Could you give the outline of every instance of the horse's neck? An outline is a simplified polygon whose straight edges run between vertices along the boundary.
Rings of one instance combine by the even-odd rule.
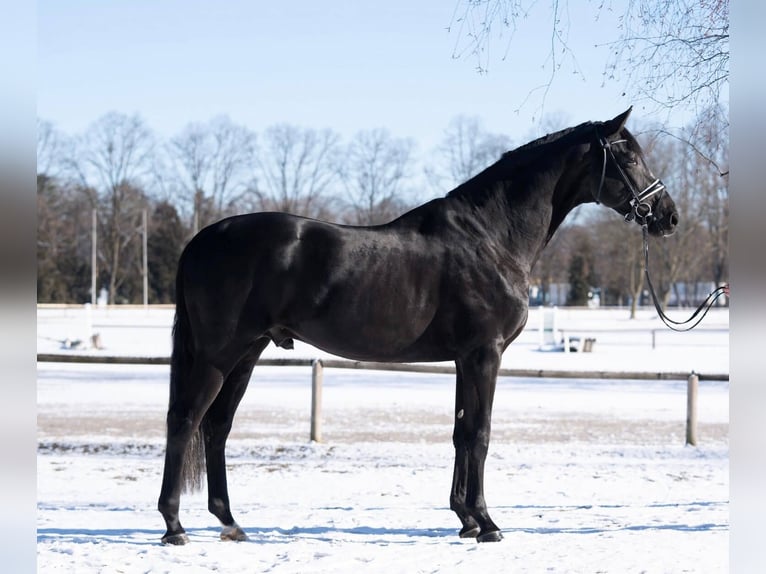
[[[517,261],[525,260],[529,271],[550,239],[569,213],[577,206],[592,199],[584,184],[587,173],[587,163],[585,159],[586,145],[577,143],[577,147],[565,148],[541,158],[533,163],[510,165],[501,161],[452,191],[446,199],[464,204],[461,210],[469,212],[474,225],[504,245]]]
[[[552,162],[553,168],[543,176],[543,184],[531,189],[514,189],[513,183],[505,191],[508,198],[510,227],[513,233],[511,239],[514,244],[510,248],[517,248],[519,244],[526,245],[526,249],[530,254],[530,267],[534,265],[544,248],[572,210],[576,207],[592,199],[589,191],[585,185],[587,173],[587,167],[581,159],[572,162],[572,157],[563,157],[560,161]]]
[[[581,160],[562,171],[549,198],[552,211],[547,233],[543,247],[547,244],[572,210],[580,205],[593,201],[593,195],[588,185],[589,165]]]

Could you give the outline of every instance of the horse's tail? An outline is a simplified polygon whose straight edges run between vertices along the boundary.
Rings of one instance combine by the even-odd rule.
[[[172,409],[179,394],[183,394],[183,387],[189,383],[193,361],[194,350],[191,338],[191,330],[188,312],[185,302],[183,280],[183,254],[180,259],[176,279],[176,310],[172,333],[172,350],[170,368],[170,408]],[[182,486],[184,492],[193,492],[201,489],[203,474],[205,467],[205,458],[203,429],[204,425],[194,430],[185,453],[182,471]]]

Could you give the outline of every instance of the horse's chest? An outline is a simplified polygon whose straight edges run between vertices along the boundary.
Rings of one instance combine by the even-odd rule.
[[[441,300],[440,312],[445,322],[453,327],[452,335],[455,339],[455,346],[473,345],[487,341],[511,339],[526,322],[528,299],[524,278],[487,271],[480,272],[470,269],[455,275],[448,289],[448,295]]]

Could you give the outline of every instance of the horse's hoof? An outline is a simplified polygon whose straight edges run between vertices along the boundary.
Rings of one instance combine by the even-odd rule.
[[[220,534],[220,539],[224,541],[247,541],[248,539],[246,533],[237,525],[235,524],[230,526],[224,526]]]
[[[188,537],[185,532],[174,534],[167,534],[163,536],[161,540],[162,544],[169,545],[174,545],[179,546],[187,544],[189,541]]]
[[[480,526],[474,522],[473,524],[467,524],[460,529],[460,535],[459,533],[460,538],[476,538],[482,530],[478,527]]]
[[[491,531],[482,533],[477,536],[477,542],[483,543],[484,542],[500,542],[503,538],[501,531],[497,530],[495,531]]]

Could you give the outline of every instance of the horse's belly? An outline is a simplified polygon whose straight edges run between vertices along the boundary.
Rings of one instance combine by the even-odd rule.
[[[329,353],[353,360],[394,362],[415,361],[430,361],[447,360],[451,358],[445,349],[438,349],[419,338],[423,330],[418,333],[413,324],[403,321],[396,325],[385,322],[353,322],[345,324],[330,319],[321,323],[313,323],[309,322],[294,329],[290,329],[296,339],[303,341]]]
[[[423,344],[417,341],[413,341],[406,344],[399,342],[367,340],[360,340],[359,338],[337,339],[333,337],[315,337],[295,333],[295,338],[311,345],[325,352],[351,360],[381,362],[429,362],[453,360],[456,356],[446,348],[439,348]]]

